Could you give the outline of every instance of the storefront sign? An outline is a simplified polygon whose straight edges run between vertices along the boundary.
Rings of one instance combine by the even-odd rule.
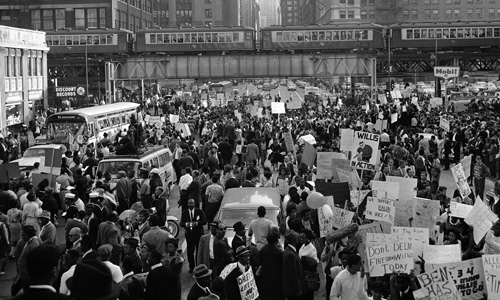
[[[43,98],[43,91],[41,90],[30,90],[28,93],[28,99],[31,100],[38,100],[42,98]]]
[[[6,124],[7,126],[24,123],[23,122],[24,118],[23,117],[23,103],[15,103],[13,104],[6,104],[5,107]]]
[[[8,92],[10,93],[6,93],[6,102],[22,101],[22,92]]]
[[[56,87],[55,89],[56,93],[56,97],[76,97],[77,93],[77,87],[75,86],[71,87]]]
[[[458,67],[434,67],[434,76],[446,79],[450,78],[454,78],[459,76],[460,68]]]

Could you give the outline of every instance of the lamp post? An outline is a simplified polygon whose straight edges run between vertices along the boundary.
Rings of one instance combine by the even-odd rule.
[[[85,94],[86,100],[86,104],[89,105],[89,99],[88,95],[89,91],[89,87],[88,70],[88,50],[89,36],[86,37],[87,40],[85,44],[85,66],[86,84],[86,89]]]
[[[387,37],[387,41],[388,59],[387,82],[391,85],[391,44],[392,32],[391,25],[387,26],[382,25],[374,23],[371,23],[371,25],[381,28],[382,30],[381,32],[384,37]]]

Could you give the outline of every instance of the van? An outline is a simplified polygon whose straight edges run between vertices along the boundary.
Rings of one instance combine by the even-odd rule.
[[[118,171],[124,171],[127,173],[132,170],[135,171],[135,179],[139,180],[141,178],[140,169],[143,168],[149,171],[154,168],[159,168],[159,174],[162,180],[164,189],[168,188],[172,183],[176,181],[176,175],[173,168],[172,162],[173,158],[170,149],[167,147],[161,146],[157,146],[141,154],[133,155],[111,155],[106,157],[99,162],[97,169],[99,172],[99,170],[104,174],[108,171],[111,175],[111,188],[114,188],[118,179]]]

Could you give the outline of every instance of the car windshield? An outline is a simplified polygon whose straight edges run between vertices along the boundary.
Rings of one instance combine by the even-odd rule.
[[[225,225],[231,226],[236,222],[240,221],[248,227],[251,221],[257,218],[257,214],[256,210],[246,210],[242,209],[228,210],[222,210],[220,212],[219,218]],[[278,227],[278,215],[279,211],[276,209],[267,209],[265,217],[270,220]]]
[[[34,157],[45,156],[45,153],[46,149],[44,148],[31,148],[29,149],[28,149],[24,152],[23,157]]]
[[[111,178],[116,179],[119,171],[124,171],[127,173],[131,170],[135,171],[135,174],[139,174],[138,171],[140,167],[140,162],[132,161],[103,161],[105,162],[100,162],[98,166],[98,170],[102,171],[103,175],[107,172],[111,173]]]

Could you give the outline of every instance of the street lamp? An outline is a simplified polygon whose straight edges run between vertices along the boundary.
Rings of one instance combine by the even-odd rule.
[[[85,66],[86,84],[86,96],[85,94],[86,100],[86,104],[89,105],[89,99],[88,95],[89,91],[89,87],[88,70],[88,49],[89,37],[91,40],[91,36],[86,36],[85,51]]]
[[[388,37],[387,39],[388,59],[388,65],[387,78],[389,85],[391,82],[391,44],[392,32],[391,25],[386,26],[374,23],[371,23],[371,25],[378,27],[382,29],[382,32],[381,32],[384,37]]]

